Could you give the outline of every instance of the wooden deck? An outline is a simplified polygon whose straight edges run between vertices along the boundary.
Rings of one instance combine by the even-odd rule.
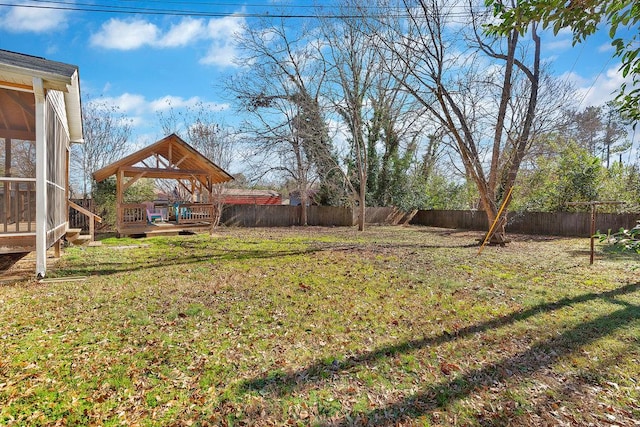
[[[200,222],[184,224],[179,224],[173,221],[166,221],[164,222],[157,222],[150,224],[135,224],[121,227],[117,230],[120,236],[137,236],[146,237],[162,235],[167,236],[183,234],[188,234],[209,232],[213,225],[209,222]]]
[[[34,232],[32,235],[4,235],[0,234],[0,254],[18,253],[36,251],[36,237]]]
[[[150,211],[148,206],[144,204],[123,204],[119,206],[117,231],[120,236],[138,236],[187,234],[211,231],[215,210],[213,204],[195,203],[181,203],[174,207],[166,207],[162,210],[154,207],[154,211]],[[152,214],[157,215],[157,219],[151,217]]]

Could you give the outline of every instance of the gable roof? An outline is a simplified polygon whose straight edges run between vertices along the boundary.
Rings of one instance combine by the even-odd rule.
[[[79,72],[77,66],[49,60],[39,57],[4,50],[0,50],[0,90],[5,96],[5,100],[12,100],[29,114],[29,108],[36,103],[33,99],[33,83],[34,77],[42,79],[44,89],[61,91],[64,95],[70,138],[72,142],[82,142],[82,123],[79,78]],[[17,121],[9,124],[18,129],[25,129],[29,132],[33,132],[31,123],[24,123]]]
[[[44,80],[48,80],[61,82],[70,79],[79,67],[74,65],[48,60],[44,58],[5,50],[0,50],[0,67],[4,69],[17,71],[20,74],[19,70],[29,70],[31,75],[36,75]],[[60,86],[58,90],[64,90],[65,86]],[[31,82],[27,82],[29,85]]]
[[[100,182],[115,174],[120,170],[128,177],[142,176],[146,178],[181,179],[197,178],[204,185],[226,182],[233,180],[232,176],[200,153],[174,133],[164,138],[97,171],[93,174],[95,181]]]

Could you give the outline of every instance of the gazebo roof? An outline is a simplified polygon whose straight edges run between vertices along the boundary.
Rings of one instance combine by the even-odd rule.
[[[170,179],[198,179],[204,186],[208,185],[230,181],[234,179],[232,176],[200,153],[175,134],[172,134],[164,138],[95,172],[93,176],[96,181],[100,182],[121,171],[127,177],[136,177]]]

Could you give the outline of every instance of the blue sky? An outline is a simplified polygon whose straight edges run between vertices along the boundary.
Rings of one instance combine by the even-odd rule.
[[[177,108],[203,102],[218,110],[225,121],[233,121],[237,118],[222,91],[222,81],[238,69],[233,60],[237,52],[233,43],[233,34],[241,30],[243,24],[250,21],[253,14],[274,13],[272,1],[253,0],[250,4],[234,0],[219,2],[197,0],[160,2],[156,1],[61,0],[57,1],[0,1],[0,48],[38,56],[79,66],[83,97],[101,97],[113,103],[134,120],[134,145],[147,145],[162,137],[157,113],[166,109],[168,100]],[[572,46],[571,33],[563,31],[557,37],[547,32],[543,37],[543,56],[553,62],[553,71],[576,86],[581,107],[602,104],[613,98],[612,93],[622,82],[617,59],[612,59],[612,49],[605,30],[576,47]],[[88,9],[88,3],[103,10],[143,8],[205,12],[210,16],[183,16],[155,14],[109,13],[81,10],[61,10],[41,7]],[[296,0],[292,4],[294,13],[311,14],[311,1]],[[16,7],[16,5],[41,6],[37,7]]]

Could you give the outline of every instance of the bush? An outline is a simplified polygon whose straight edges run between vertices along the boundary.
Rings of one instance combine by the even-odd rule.
[[[96,211],[103,219],[103,223],[107,224],[112,227],[115,227],[116,221],[116,181],[114,176],[99,183],[96,183],[93,188],[93,195],[96,205]],[[125,192],[123,196],[125,203],[141,203],[145,201],[151,201],[155,199],[154,185],[154,181],[150,179],[140,179],[128,188]]]
[[[601,242],[605,242],[611,245],[615,249],[621,251],[632,251],[640,254],[640,220],[634,228],[628,230],[621,228],[617,233],[599,234],[598,237]]]

